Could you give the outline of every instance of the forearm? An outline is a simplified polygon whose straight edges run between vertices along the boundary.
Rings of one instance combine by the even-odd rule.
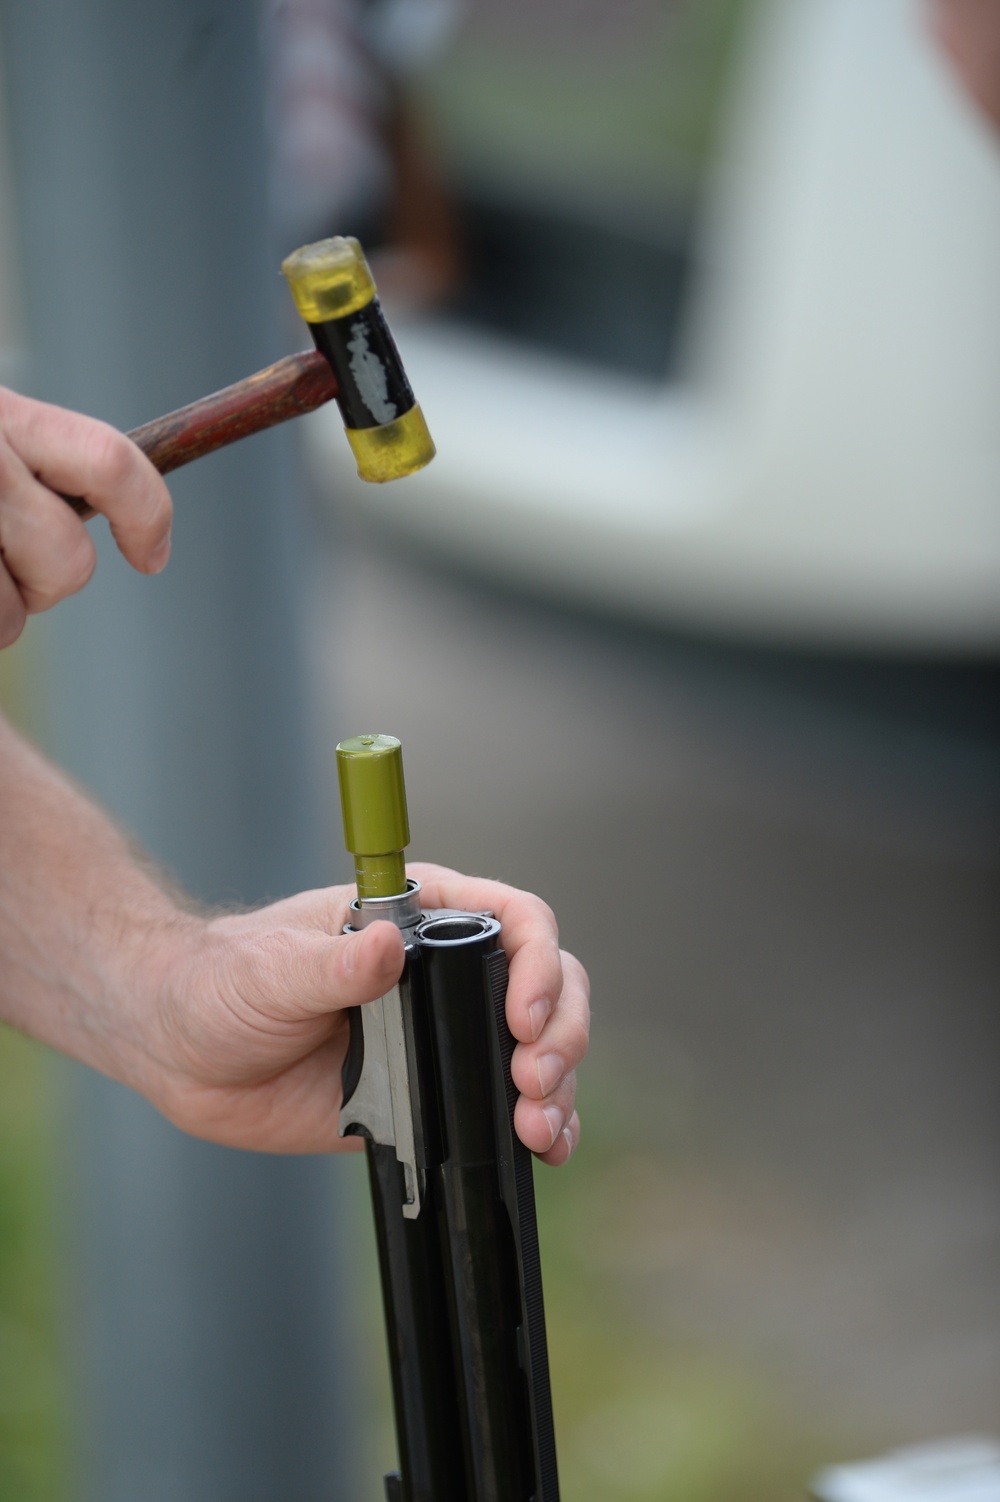
[[[139,1089],[149,1090],[151,1066],[147,1050],[157,990],[156,966],[166,938],[200,921],[184,913],[135,857],[114,825],[0,717],[0,1017],[22,1030]]]

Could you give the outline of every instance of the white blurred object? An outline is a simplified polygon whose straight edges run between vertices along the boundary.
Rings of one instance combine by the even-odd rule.
[[[802,642],[918,650],[992,651],[1000,642],[1000,145],[968,104],[928,34],[919,0],[779,0],[767,9],[745,63],[706,223],[705,272],[691,322],[687,380],[658,388],[536,355],[508,341],[428,326],[403,331],[402,354],[440,450],[434,465],[413,479],[375,491],[350,478],[351,457],[332,411],[310,420],[315,458],[339,498],[399,532],[419,529],[425,544],[548,590],[643,616]]]
[[[811,1485],[811,1494],[821,1502],[1000,1502],[1000,1446],[993,1440],[969,1438],[953,1440],[895,1451],[873,1460],[850,1465],[832,1467],[820,1474]]]

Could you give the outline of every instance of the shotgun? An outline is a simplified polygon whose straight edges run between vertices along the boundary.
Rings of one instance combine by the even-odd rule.
[[[514,1041],[505,1021],[506,965],[499,923],[492,914],[421,909],[419,884],[405,876],[403,853],[409,837],[400,742],[389,736],[364,735],[341,742],[336,751],[346,846],[355,859],[358,896],[351,904],[349,930],[386,919],[397,924],[406,943],[402,978],[385,997],[350,1012],[350,1044],[344,1067],[340,1133],[365,1138],[384,1306],[400,1469],[385,1478],[386,1502],[559,1502],[531,1155],[512,1128],[516,1092],[509,1073]]]

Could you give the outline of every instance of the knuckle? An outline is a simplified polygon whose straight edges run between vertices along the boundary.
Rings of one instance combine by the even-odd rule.
[[[115,498],[127,498],[131,514],[117,518],[118,526],[126,526],[154,534],[166,529],[172,513],[172,505],[168,489],[162,478],[132,441],[107,424],[97,424],[92,432],[89,442],[90,469],[96,489]]]
[[[567,1022],[565,1040],[565,1051],[570,1058],[577,1061],[585,1055],[589,1046],[589,1024],[587,1019],[581,1018],[575,1018]]]
[[[515,1048],[511,1061],[511,1077],[516,1087],[521,1094],[538,1094],[537,1078],[533,1062],[524,1045],[520,1044]]]
[[[107,424],[95,424],[91,431],[88,444],[89,463],[95,482],[102,488],[117,490],[125,488],[134,477],[136,469],[133,444],[120,433]]]
[[[556,919],[552,908],[545,900],[533,893],[516,891],[516,889],[508,889],[529,905],[532,910],[532,917],[537,922],[551,926],[553,930],[557,931]]]
[[[96,552],[91,538],[80,525],[78,534],[75,529],[69,539],[53,539],[51,548],[44,558],[39,560],[40,567],[32,576],[29,589],[24,586],[29,614],[39,613],[51,608],[67,597],[81,590],[92,576],[96,563]]]
[[[560,950],[560,958],[564,974],[568,980],[572,979],[579,986],[585,995],[589,994],[590,986],[589,977],[585,968],[576,956],[567,950]]]
[[[24,472],[24,466],[6,441],[0,436],[0,501],[23,482]]]
[[[80,532],[68,547],[63,562],[61,571],[64,594],[71,594],[83,589],[93,575],[97,560],[95,547],[89,534],[81,528]]]
[[[589,1025],[590,1003],[590,986],[589,977],[582,967],[575,963],[569,967],[563,962],[563,987],[560,999],[563,1005],[572,1009],[579,1014],[586,1024]]]
[[[566,1110],[567,1122],[572,1112],[575,1100],[577,1083],[575,1070],[570,1072],[561,1084],[558,1093],[559,1100]]]
[[[558,924],[555,913],[550,905],[541,898],[533,897],[532,900],[536,907],[538,921],[551,931],[551,938],[558,942]]]

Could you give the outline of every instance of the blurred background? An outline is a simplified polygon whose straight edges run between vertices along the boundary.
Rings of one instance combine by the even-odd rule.
[[[303,420],[246,509],[255,475],[205,460],[198,496],[177,479],[176,560],[165,580],[133,582],[106,552],[87,605],[73,601],[0,658],[3,704],[56,752],[93,737],[80,772],[202,896],[257,900],[344,871],[330,797],[332,743],[364,727],[400,735],[406,750],[414,854],[541,891],[594,979],[594,1037],[580,1092],[583,1144],[566,1171],[537,1173],[563,1492],[578,1502],[746,1502],[798,1498],[822,1464],[996,1426],[1000,1392],[1000,1125],[997,895],[1000,887],[1000,425],[1000,148],[936,50],[917,0],[463,0],[285,0],[237,38],[225,5],[88,2],[92,57],[122,57],[111,23],[130,13],[129,67],[163,67],[174,94],[123,90],[73,212],[78,299],[101,274],[109,234],[144,216],[207,273],[190,331],[173,304],[169,379],[144,387],[150,344],[125,330],[138,395],[92,370],[92,328],[75,354],[46,330],[37,264],[73,184],[28,150],[52,88],[84,119],[95,87],[58,5],[41,40],[10,5],[2,18],[8,131],[0,163],[0,357],[5,381],[131,425],[252,369],[206,312],[228,244],[208,191],[181,193],[189,140],[172,121],[245,64],[239,108],[264,120],[255,154],[209,111],[215,188],[240,158],[262,266],[328,232],[361,234],[440,456],[421,476],[377,491],[356,481],[336,411]],[[157,1321],[125,1316],[97,1274],[110,1236],[136,1300],[150,1300],[149,1247],[129,1239],[137,1177],[159,1182],[168,1223],[200,1223],[208,1182],[229,1182],[242,1155],[221,1153],[195,1195],[179,1169],[164,1188],[155,1136],[117,1173],[124,1116],[80,1104],[67,1072],[9,1030],[0,1034],[0,1495],[22,1498],[277,1496],[266,1465],[248,1479],[212,1464],[111,1463],[149,1421],[123,1399],[129,1369],[162,1368],[165,1412],[188,1369]],[[238,1363],[268,1373],[308,1370],[349,1425],[356,1453],[334,1455],[321,1404],[288,1424],[323,1459],[286,1496],[376,1496],[393,1454],[363,1169],[353,1160],[273,1188],[264,1236],[280,1215],[325,1250],[308,1270],[273,1248],[195,1365],[209,1406]],[[133,118],[177,169],[169,232],[115,135]],[[232,719],[217,724],[193,626],[177,661],[156,645],[191,619],[221,656]],[[225,1255],[193,1254],[199,1290],[172,1272],[166,1324],[192,1299],[225,1301]],[[258,365],[304,340],[263,273]],[[106,656],[153,589],[159,602],[111,703]],[[291,1265],[302,1308],[270,1313],[248,1357],[240,1330]],[[232,865],[204,863],[219,803],[242,776],[247,790],[228,815]],[[274,1327],[302,1324],[332,1286],[344,1303],[318,1321],[324,1341],[270,1345]],[[254,1409],[231,1395],[221,1433],[241,1448]],[[295,619],[249,631],[251,614],[287,593]],[[258,732],[274,739],[252,776],[233,753]],[[124,1370],[93,1334],[132,1326]],[[98,715],[122,760],[105,784]],[[337,1206],[337,1228],[308,1220],[317,1193]],[[291,1463],[277,1432],[267,1462],[280,1477]],[[67,689],[67,661],[95,687]],[[92,1184],[90,1214],[66,1210]]]

